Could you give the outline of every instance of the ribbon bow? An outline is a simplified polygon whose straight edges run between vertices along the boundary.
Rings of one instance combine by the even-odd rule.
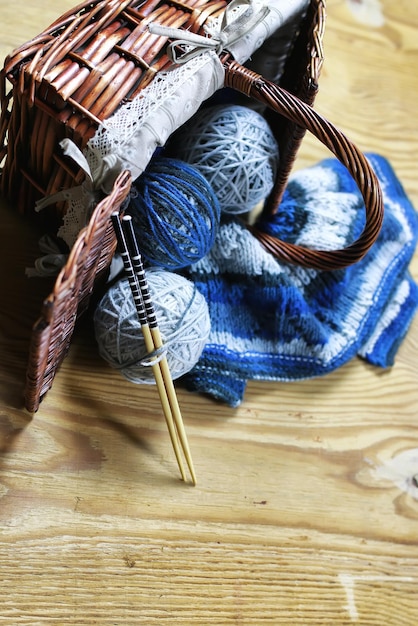
[[[73,159],[85,173],[86,177],[82,184],[68,189],[61,190],[36,202],[35,208],[37,212],[54,203],[65,201],[76,207],[72,220],[76,220],[76,230],[80,231],[85,225],[90,217],[92,211],[103,193],[109,194],[117,177],[121,170],[120,162],[117,156],[111,154],[99,159],[97,167],[92,172],[85,156],[73,141],[65,139],[60,142],[63,153]],[[36,260],[34,268],[27,268],[26,273],[29,277],[36,276],[51,276],[56,275],[65,263],[68,255],[64,255],[50,238],[45,237],[41,241],[40,249],[45,255]],[[72,243],[67,240],[66,236],[59,231],[58,235],[71,247]]]
[[[35,260],[34,267],[26,267],[25,272],[26,276],[31,277],[41,277],[56,276],[67,261],[68,255],[63,253],[53,238],[48,235],[43,235],[39,241],[39,249],[45,255]]]
[[[110,193],[114,183],[121,170],[117,156],[111,154],[99,160],[99,165],[96,170],[92,173],[86,157],[72,140],[68,139],[63,139],[60,144],[64,154],[73,159],[86,174],[86,180],[79,186],[59,191],[36,202],[35,209],[38,212],[51,204],[62,201],[76,201],[82,199],[89,208],[97,203],[98,196],[98,192],[102,191],[107,194]]]
[[[270,11],[269,7],[263,6],[256,12],[252,0],[232,0],[223,13],[219,31],[216,31],[205,25],[204,29],[208,36],[199,35],[186,30],[179,29],[153,23],[149,24],[148,28],[151,33],[169,38],[174,40],[167,46],[167,54],[175,64],[183,64],[207,51],[213,50],[219,55],[225,50],[247,34],[263,21]],[[234,19],[234,15],[245,5],[249,6]],[[186,48],[185,52],[178,54],[177,48]]]

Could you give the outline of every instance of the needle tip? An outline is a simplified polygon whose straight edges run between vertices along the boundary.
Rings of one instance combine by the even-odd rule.
[[[193,469],[190,470],[191,474],[192,484],[195,487],[197,482],[195,473]]]

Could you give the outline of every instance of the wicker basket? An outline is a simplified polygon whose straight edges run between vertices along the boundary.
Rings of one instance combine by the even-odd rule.
[[[167,36],[149,33],[149,24],[155,24],[203,35],[209,20],[222,17],[230,3],[226,0],[92,0],[67,13],[36,38],[16,50],[5,62],[0,81],[1,114],[0,135],[1,190],[17,210],[39,221],[46,232],[55,233],[67,209],[67,203],[60,193],[80,186],[87,177],[83,168],[61,152],[62,140],[71,140],[82,152],[102,125],[125,103],[137,99],[158,75],[174,66],[167,52]],[[284,26],[253,51],[251,63],[238,62],[228,46],[216,48],[217,60],[224,74],[224,84],[257,102],[263,109],[279,145],[281,159],[273,192],[266,202],[264,211],[276,210],[305,132],[309,130],[337,156],[354,177],[365,200],[366,226],[360,238],[346,249],[331,252],[308,250],[266,236],[254,225],[249,227],[269,251],[284,260],[326,270],[344,266],[359,260],[374,242],[380,229],[383,210],[379,185],[365,158],[347,138],[312,109],[323,59],[322,44],[325,20],[324,0],[293,1],[298,8]],[[109,265],[116,247],[109,214],[120,209],[129,193],[132,176],[130,171],[123,169],[115,179],[110,193],[102,193],[87,225],[80,232],[33,329],[27,374],[25,405],[30,412],[36,411],[42,398],[51,386],[57,369],[68,351],[77,316],[86,308],[96,280]],[[281,48],[269,77],[263,70],[265,60],[280,43]],[[40,214],[33,211],[37,201],[58,195]],[[293,0],[281,0],[288,6]],[[276,0],[266,5],[281,4]],[[247,6],[251,0],[241,0]]]

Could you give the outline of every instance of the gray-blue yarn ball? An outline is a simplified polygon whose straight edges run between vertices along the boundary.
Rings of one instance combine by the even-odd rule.
[[[165,354],[172,378],[176,379],[188,372],[197,362],[209,337],[210,327],[210,317],[206,300],[193,283],[180,275],[157,268],[149,268],[147,272],[147,281],[163,343],[166,349]],[[137,384],[156,382],[151,365],[155,360],[148,354],[128,280],[123,278],[110,287],[97,305],[94,315],[94,329],[100,355],[114,368],[120,371],[125,378]]]
[[[237,214],[250,211],[268,196],[274,185],[279,157],[279,150],[277,142],[267,122],[262,115],[251,109],[240,105],[217,105],[201,109],[176,135],[173,142],[173,151],[176,157],[189,163],[199,170],[211,186],[218,198],[223,213]]]

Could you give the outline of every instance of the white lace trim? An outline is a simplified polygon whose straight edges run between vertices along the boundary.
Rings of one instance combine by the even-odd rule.
[[[212,52],[207,52],[184,65],[156,75],[155,79],[133,101],[123,105],[108,119],[100,126],[84,151],[91,172],[99,171],[103,158],[110,154],[117,158],[120,171],[129,170],[134,180],[142,173],[149,162],[157,147],[165,145],[169,136],[196,112],[204,100],[208,98],[224,84],[224,70],[216,54]],[[91,208],[79,198],[70,198],[67,211],[57,235],[71,247],[74,243],[80,230],[88,221]]]
[[[207,52],[188,63],[158,74],[139,96],[131,102],[121,106],[113,116],[104,122],[90,141],[84,153],[93,171],[97,166],[94,160],[110,153],[117,154],[123,167],[130,170],[135,180],[144,170],[156,148],[165,145],[169,136],[194,114],[203,102],[222,86],[224,81],[224,70],[216,54],[212,52]]]

